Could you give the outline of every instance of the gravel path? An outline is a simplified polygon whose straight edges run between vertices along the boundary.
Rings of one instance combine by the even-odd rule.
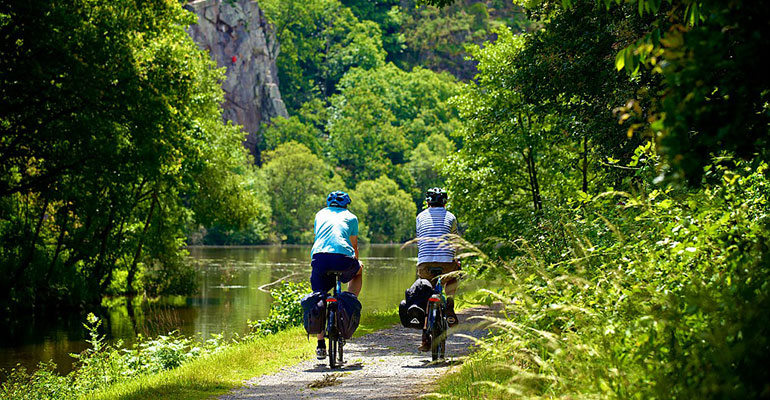
[[[330,371],[326,360],[322,361],[314,359],[284,368],[277,373],[251,379],[245,382],[245,386],[221,397],[220,400],[254,399],[412,399],[426,392],[426,385],[448,371],[451,366],[457,364],[456,358],[468,354],[472,343],[472,339],[459,337],[459,333],[480,338],[486,331],[474,328],[469,324],[462,323],[452,330],[447,341],[447,361],[435,364],[430,364],[430,353],[423,353],[416,350],[420,340],[420,331],[401,327],[390,328],[348,341],[345,347],[345,365]],[[470,316],[487,315],[494,313],[490,308],[478,307],[458,312],[461,322],[467,321]],[[324,379],[334,381],[335,385],[319,388],[308,388],[313,383]]]

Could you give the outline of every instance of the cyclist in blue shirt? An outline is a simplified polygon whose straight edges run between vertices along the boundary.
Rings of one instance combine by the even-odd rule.
[[[436,187],[427,190],[425,199],[428,207],[419,214],[416,219],[416,233],[418,241],[418,255],[417,274],[419,278],[431,280],[433,276],[430,271],[433,268],[441,268],[443,274],[460,269],[455,256],[455,249],[446,239],[447,235],[458,233],[457,221],[454,215],[445,209],[448,198],[446,190]],[[450,326],[454,326],[459,322],[454,309],[454,297],[457,287],[457,279],[450,279],[444,283],[445,292],[447,296],[447,321]],[[422,342],[419,348],[422,351],[430,351],[430,341],[427,332],[423,332]]]
[[[313,292],[328,292],[336,283],[334,276],[327,275],[327,271],[342,271],[341,281],[348,284],[347,290],[358,296],[362,286],[362,265],[358,259],[358,219],[354,214],[347,210],[347,206],[352,202],[347,192],[336,191],[329,194],[327,198],[327,207],[319,211],[315,217],[314,227],[315,239],[311,252],[312,256],[311,263],[312,270],[310,280]],[[317,335],[318,343],[316,354],[318,359],[324,359],[326,355],[326,348],[324,340],[324,333]]]

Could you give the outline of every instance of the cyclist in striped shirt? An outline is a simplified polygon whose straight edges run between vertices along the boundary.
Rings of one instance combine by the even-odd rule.
[[[418,255],[417,274],[419,278],[431,280],[433,276],[430,271],[431,268],[441,268],[443,273],[459,270],[459,265],[455,258],[455,248],[446,240],[446,235],[458,233],[457,221],[454,215],[445,209],[448,197],[444,189],[436,187],[426,190],[426,201],[428,208],[422,211],[416,218],[416,233],[418,241]],[[444,283],[445,292],[447,296],[447,321],[451,327],[458,323],[458,319],[454,311],[454,297],[457,287],[457,279],[452,279]],[[424,333],[420,350],[425,351],[430,350],[430,341]]]

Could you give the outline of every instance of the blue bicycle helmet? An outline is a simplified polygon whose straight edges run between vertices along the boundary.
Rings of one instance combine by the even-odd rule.
[[[448,198],[447,193],[444,189],[438,187],[434,187],[427,190],[426,195],[425,201],[431,206],[445,207]]]
[[[342,191],[335,191],[330,193],[327,197],[327,207],[338,207],[347,208],[347,205],[351,203],[351,200],[348,194]]]

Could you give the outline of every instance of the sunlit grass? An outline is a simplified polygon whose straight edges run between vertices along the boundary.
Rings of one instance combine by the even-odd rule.
[[[244,380],[278,371],[283,366],[295,364],[314,356],[315,337],[308,337],[302,327],[295,327],[290,329],[249,342],[230,345],[220,353],[200,358],[185,364],[178,368],[152,375],[140,377],[111,387],[88,397],[95,399],[203,399],[222,394],[241,386]],[[361,322],[355,336],[358,337],[397,325],[399,321],[397,308],[389,311],[369,313],[362,315]]]
[[[231,345],[219,353],[194,360],[175,369],[148,376],[140,377],[99,392],[90,398],[100,399],[204,399],[214,395],[223,394],[241,385],[243,381],[249,378],[275,372],[285,365],[291,365],[309,358],[313,353],[315,342],[311,340],[299,340],[306,335],[302,327],[297,327],[250,342]]]
[[[353,337],[358,337],[378,331],[383,329],[387,329],[399,324],[400,322],[398,314],[398,309],[396,308],[387,311],[379,311],[371,313],[363,314],[361,318],[360,324]]]
[[[471,357],[457,370],[440,378],[436,383],[434,389],[436,393],[425,395],[429,399],[481,399],[498,400],[506,399],[515,394],[493,389],[482,382],[504,382],[509,380],[512,375],[511,369],[501,368],[499,363],[489,358],[479,359]]]

